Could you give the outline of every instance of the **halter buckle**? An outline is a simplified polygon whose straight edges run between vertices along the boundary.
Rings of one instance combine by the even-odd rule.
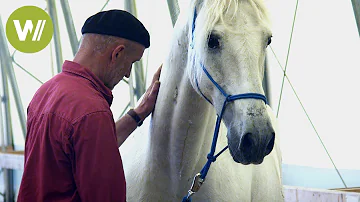
[[[184,196],[183,202],[186,202],[191,201],[191,196],[197,192],[198,191],[205,180],[201,178],[201,174],[199,173],[197,173],[194,177],[191,187],[190,191],[189,189],[188,192],[188,193],[185,198]]]
[[[199,173],[197,173],[194,177],[193,182],[191,186],[191,189],[190,188],[189,192],[191,191],[192,193],[191,195],[199,190],[201,186],[205,180],[201,178],[201,174]]]

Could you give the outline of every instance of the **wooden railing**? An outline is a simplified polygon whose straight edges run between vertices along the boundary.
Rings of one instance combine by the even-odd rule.
[[[360,202],[360,187],[348,188],[342,188],[329,190],[323,189],[316,189],[300,187],[287,186],[285,185],[283,190],[284,194],[285,202],[307,202],[311,201],[316,202]],[[10,149],[5,152],[0,152],[0,167],[8,169],[17,169],[22,170],[24,163],[24,151],[13,151]]]

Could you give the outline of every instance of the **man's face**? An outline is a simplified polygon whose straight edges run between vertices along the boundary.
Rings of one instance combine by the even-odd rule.
[[[133,62],[134,63],[140,60],[144,52],[145,48],[144,46],[140,44],[135,42],[129,41],[129,44],[123,49],[119,52],[115,60],[109,67],[108,78],[109,78],[107,86],[109,88],[112,90],[123,78],[124,77],[129,78],[131,71]]]

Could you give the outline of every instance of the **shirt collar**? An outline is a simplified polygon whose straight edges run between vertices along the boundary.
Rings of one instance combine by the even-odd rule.
[[[113,100],[113,96],[111,90],[105,86],[103,82],[94,74],[87,68],[84,67],[77,63],[70,61],[66,60],[63,65],[62,68],[62,72],[65,72],[77,75],[86,79],[93,83],[95,87],[104,97],[109,104],[110,107],[111,105]]]

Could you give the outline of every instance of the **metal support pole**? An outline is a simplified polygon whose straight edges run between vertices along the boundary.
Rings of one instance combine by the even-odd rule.
[[[352,3],[355,17],[358,30],[359,34],[360,37],[360,0],[352,0]]]
[[[74,57],[78,49],[79,43],[79,41],[77,37],[74,25],[70,7],[68,1],[66,0],[62,0],[60,1],[62,8],[64,17],[68,33],[72,50]]]
[[[3,95],[0,96],[1,100],[1,103],[0,108],[4,110],[0,110],[1,112],[3,111],[3,115],[4,119],[2,119],[2,123],[0,123],[3,127],[2,128],[2,133],[4,134],[3,138],[3,142],[2,146],[1,151],[5,152],[8,146],[14,147],[13,146],[13,138],[12,140],[13,135],[11,125],[10,105],[9,100],[9,95],[6,75],[5,68],[1,68],[2,86]],[[14,183],[14,181],[13,170],[3,169],[4,182],[5,188],[4,201],[9,202],[13,202],[15,198]]]
[[[14,97],[20,123],[20,124],[23,134],[24,139],[26,136],[26,120],[23,106],[20,95],[19,90],[16,79],[10,54],[8,48],[4,30],[2,24],[3,23],[0,23],[0,53],[3,66],[2,65],[3,69],[6,69],[7,76],[12,88],[13,95]],[[0,18],[0,22],[3,22],[1,21],[1,16]]]
[[[3,110],[3,115],[4,119],[2,121],[4,137],[4,144],[2,150],[5,151],[8,146],[12,147],[13,149],[13,134],[11,122],[11,118],[10,107],[9,96],[8,83],[6,75],[6,71],[4,71],[5,69],[3,68],[1,72],[2,89],[1,102],[1,107]]]
[[[6,141],[5,136],[7,128],[6,118],[5,120],[3,117],[3,112],[2,108],[3,102],[3,94],[1,90],[0,91],[0,142],[1,140],[0,150],[4,151],[5,147],[6,147],[5,144]],[[1,57],[0,58],[0,84],[2,84],[3,77],[2,79],[2,77],[4,68],[3,67]],[[3,89],[4,85],[0,85]]]
[[[57,68],[57,73],[61,72],[61,70],[63,62],[62,52],[61,45],[59,29],[58,21],[57,16],[55,1],[53,0],[47,0],[47,2],[49,14],[52,20],[54,28],[54,34],[53,39],[55,47],[56,60]]]
[[[143,66],[142,62],[137,62],[138,63],[135,63],[134,74],[136,86],[136,88],[135,95],[138,101],[143,94],[144,94],[146,89],[145,88],[146,86],[145,81],[144,77],[145,78],[143,70]],[[136,17],[137,17],[137,13],[136,8],[135,1],[131,0],[125,0],[124,3],[124,7],[126,11],[127,11]],[[129,82],[130,92],[133,91],[134,86],[132,84],[132,79],[129,79]]]
[[[2,148],[3,152],[5,150],[7,146],[13,146],[13,136],[11,122],[10,104],[9,95],[7,72],[5,66],[5,62],[2,54],[1,54],[0,55],[1,63],[1,67],[2,67],[0,72],[1,74],[2,94],[0,94],[1,102],[0,101],[0,106],[3,110],[3,115],[4,119],[2,121],[4,137],[4,147]],[[3,52],[1,50],[0,53],[1,53]]]
[[[130,107],[133,108],[135,107],[134,93],[133,82],[133,76],[131,72],[128,80],[129,89],[130,99]]]
[[[10,202],[14,202],[15,200],[15,196],[14,183],[14,171],[10,169],[5,169],[3,170],[5,185],[6,183],[5,194],[5,200],[3,201]]]
[[[6,53],[9,54],[8,50],[4,50],[4,46],[8,47],[5,40],[4,42],[4,32],[2,26],[2,21],[0,16],[0,53],[1,66],[0,73],[1,71],[2,91],[2,95],[0,96],[1,100],[0,104],[0,108],[4,109],[3,114],[4,119],[2,121],[4,137],[6,137],[6,142],[4,139],[4,143],[2,146],[2,151],[5,151],[7,146],[13,146],[13,135],[11,125],[11,117],[10,110],[9,95],[7,75],[7,64],[9,60],[10,62],[10,57],[6,58],[4,54]],[[14,184],[14,180],[13,171],[11,170],[4,169],[5,194],[5,202],[13,202],[15,198]]]
[[[173,28],[177,20],[178,16],[180,12],[180,9],[178,4],[178,0],[167,0],[169,10],[172,22]]]
[[[137,100],[139,100],[141,96],[145,93],[146,89],[145,78],[143,70],[143,66],[141,62],[137,62],[135,63],[134,64],[135,68],[134,74],[135,72],[135,81],[136,85],[135,92],[134,90]]]
[[[124,9],[128,12],[135,16],[136,18],[137,16],[137,12],[135,2],[134,0],[125,0],[124,3]]]
[[[6,123],[6,119],[3,119],[3,112],[2,107],[3,101],[2,97],[3,98],[1,90],[0,91],[0,139],[1,143],[0,148],[1,151],[5,151],[6,147],[5,142],[6,142],[5,135],[5,130],[7,130],[7,126],[5,125]],[[2,77],[3,73],[2,70],[4,69],[2,64],[1,56],[0,58],[0,87],[3,87],[2,82]],[[5,197],[5,193],[3,193],[4,195],[1,195],[4,201],[5,201]],[[6,179],[4,175],[4,182],[5,180]],[[1,172],[4,170],[2,169],[0,171]],[[7,190],[6,187],[5,190]]]

